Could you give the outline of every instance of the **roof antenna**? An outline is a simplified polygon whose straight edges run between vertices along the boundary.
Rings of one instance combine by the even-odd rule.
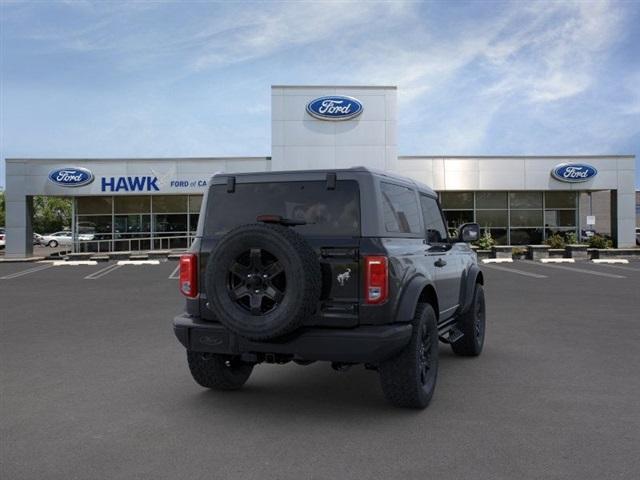
[[[331,173],[327,173],[326,180],[326,188],[329,190],[335,190],[336,188],[337,181],[337,177],[336,173],[332,172]]]

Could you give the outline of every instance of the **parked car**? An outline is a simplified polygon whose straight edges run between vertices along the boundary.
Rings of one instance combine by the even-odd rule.
[[[341,170],[252,173],[214,176],[203,200],[197,236],[188,253],[180,257],[179,289],[186,298],[186,312],[174,319],[174,332],[187,351],[188,366],[195,381],[203,387],[229,391],[243,386],[256,364],[293,362],[304,365],[318,361],[330,361],[335,370],[345,370],[358,363],[379,373],[383,393],[389,402],[399,407],[424,408],[429,404],[436,386],[439,340],[450,345],[457,356],[478,356],[482,351],[485,333],[484,279],[475,254],[467,243],[480,239],[480,227],[476,223],[460,225],[457,238],[450,239],[435,191],[410,179],[361,167]]]
[[[5,232],[4,228],[0,228],[0,249],[4,249],[6,241],[5,240]]]
[[[639,247],[640,245],[640,228],[636,228],[636,243]]]
[[[33,244],[36,245],[45,245],[43,236],[37,233],[33,233]]]
[[[58,232],[42,236],[42,244],[54,248],[60,246],[69,246],[73,244],[72,233],[69,231],[61,231]],[[80,234],[76,237],[81,241],[88,241],[93,239],[95,235],[89,234]]]
[[[580,239],[581,241],[586,243],[596,234],[595,230],[587,229],[582,229]]]
[[[61,231],[50,234],[43,235],[43,244],[50,247],[54,248],[60,245],[64,246],[68,245],[72,245],[73,242],[72,237],[72,233],[69,231]]]

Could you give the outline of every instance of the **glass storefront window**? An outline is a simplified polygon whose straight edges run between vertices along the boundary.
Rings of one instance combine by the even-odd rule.
[[[121,234],[131,234],[146,233],[149,237],[150,227],[150,215],[116,215],[114,219],[115,223],[115,232]]]
[[[489,231],[492,237],[496,242],[497,244],[502,245],[508,244],[508,232],[506,228],[490,228]],[[486,229],[482,228],[481,230],[483,233]]]
[[[510,210],[510,225],[513,227],[541,227],[543,223],[543,215],[542,210]]]
[[[111,215],[112,211],[112,196],[98,196],[94,197],[76,197],[76,214],[107,214]]]
[[[518,229],[510,229],[510,245],[535,245],[543,243],[543,228],[527,228],[525,229],[522,228]]]
[[[187,214],[153,214],[153,222],[154,232],[162,234],[172,232],[187,232]]]
[[[545,208],[565,208],[576,209],[576,192],[560,191],[555,191],[551,192],[545,192]]]
[[[473,209],[474,205],[473,192],[441,192],[441,203],[443,209]]]
[[[507,192],[476,192],[476,209],[507,209]]]
[[[192,233],[196,232],[198,222],[199,214],[193,214],[193,213],[189,215],[189,219],[190,225],[189,224],[190,232]]]
[[[153,213],[183,213],[187,212],[187,195],[163,195],[161,196],[152,196],[152,207]]]
[[[203,196],[201,195],[192,195],[190,196],[189,197],[189,213],[199,213],[200,211]]]
[[[483,228],[490,227],[507,227],[508,225],[507,210],[477,210],[476,215],[476,220],[479,225]]]
[[[449,228],[456,228],[461,225],[465,223],[472,223],[474,220],[474,214],[473,210],[445,210],[443,212]]]
[[[112,233],[112,219],[111,215],[78,215],[77,220],[76,227],[78,234],[98,234]]]
[[[544,215],[545,217],[545,227],[575,227],[576,223],[576,214],[575,210],[546,210]]]
[[[151,204],[151,196],[117,196],[114,200],[114,211],[116,214],[123,213],[149,213]]]
[[[542,197],[542,192],[509,192],[509,204],[511,209],[531,209],[542,208],[543,204]]]

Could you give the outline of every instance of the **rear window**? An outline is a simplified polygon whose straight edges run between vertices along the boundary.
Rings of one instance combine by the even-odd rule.
[[[360,236],[360,207],[358,182],[351,180],[338,180],[335,190],[328,190],[325,181],[259,183],[244,184],[238,183],[233,193],[228,193],[226,185],[216,185],[211,187],[208,197],[205,230],[206,235],[221,235],[240,225],[254,223],[259,215],[277,215],[293,220],[306,221],[308,224],[291,227],[298,233],[309,236]]]

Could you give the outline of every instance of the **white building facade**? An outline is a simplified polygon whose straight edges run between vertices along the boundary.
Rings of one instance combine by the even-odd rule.
[[[235,172],[310,169],[335,169],[363,166],[395,172],[426,183],[438,192],[449,226],[453,228],[462,223],[476,221],[502,244],[524,245],[542,243],[550,234],[576,232],[589,228],[610,235],[619,247],[634,247],[636,219],[635,157],[631,155],[592,156],[456,156],[397,156],[397,91],[395,87],[351,86],[273,86],[271,93],[272,155],[263,157],[131,159],[7,159],[6,219],[6,257],[29,257],[32,253],[32,196],[42,195],[71,197],[73,201],[73,234],[90,231],[101,244],[100,249],[117,250],[186,246],[195,229],[203,192],[211,175],[217,172]],[[173,244],[162,241],[174,237]]]

